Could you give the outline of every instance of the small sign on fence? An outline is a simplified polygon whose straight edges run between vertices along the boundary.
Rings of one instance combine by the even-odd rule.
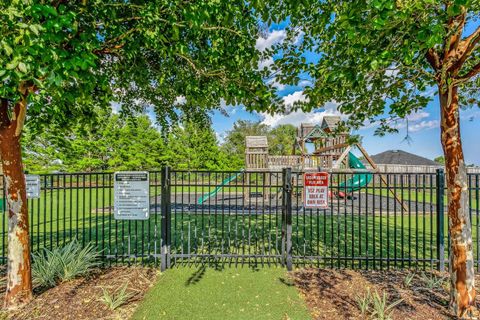
[[[40,198],[40,176],[38,175],[25,175],[26,188],[27,198]]]
[[[114,218],[120,220],[147,220],[149,217],[149,172],[116,172],[114,175]]]
[[[304,173],[304,208],[328,208],[328,194],[329,174],[326,172],[317,172],[313,173]]]

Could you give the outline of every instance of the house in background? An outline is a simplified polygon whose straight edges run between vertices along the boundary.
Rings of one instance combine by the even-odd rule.
[[[391,173],[435,173],[437,169],[442,168],[443,164],[439,163],[427,158],[401,150],[390,150],[371,156],[371,157],[378,167],[378,172]],[[468,167],[467,171],[471,173],[480,173],[480,167]]]
[[[431,166],[440,167],[443,165],[427,158],[423,157],[401,150],[389,150],[372,156],[371,157],[377,165],[401,165],[424,166]]]

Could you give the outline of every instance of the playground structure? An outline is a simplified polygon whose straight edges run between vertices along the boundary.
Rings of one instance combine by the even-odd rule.
[[[252,195],[251,180],[251,173],[263,172],[263,178],[265,182],[271,180],[270,175],[277,175],[283,168],[292,168],[294,172],[324,171],[349,174],[341,181],[336,181],[336,192],[331,194],[332,198],[347,197],[354,192],[367,186],[372,180],[372,173],[377,172],[377,166],[363,147],[359,141],[350,142],[350,133],[337,130],[341,118],[337,116],[325,116],[320,124],[302,123],[297,132],[291,155],[270,155],[267,136],[247,136],[245,142],[245,169],[238,173],[227,178],[212,191],[198,199],[198,204],[202,204],[218,193],[226,186],[243,176],[243,181],[245,185],[243,198],[245,203],[249,203]],[[303,175],[298,174],[294,176],[294,185],[303,186]],[[352,151],[355,147],[360,151],[369,167],[364,164]],[[391,188],[387,188],[401,206],[406,208],[402,201]],[[270,199],[270,188],[266,188],[263,192],[262,196],[264,200]],[[387,182],[381,174],[380,178],[386,186]],[[302,197],[301,191],[297,196]]]
[[[350,134],[346,132],[336,132],[337,126],[341,119],[337,116],[325,116],[322,121],[321,125],[317,124],[303,123],[297,130],[297,134],[295,142],[293,146],[292,155],[269,155],[267,137],[263,136],[246,136],[245,164],[245,170],[266,171],[277,171],[287,167],[297,171],[316,171],[319,169],[327,171],[358,173],[368,173],[376,170],[375,164],[360,143],[356,142],[351,144],[348,142]],[[351,152],[354,147],[357,147],[371,167],[371,169],[367,169],[363,163]]]

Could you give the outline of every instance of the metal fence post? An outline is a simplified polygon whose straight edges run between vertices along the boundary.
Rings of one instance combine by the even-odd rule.
[[[170,267],[170,251],[171,233],[171,214],[170,195],[171,191],[170,180],[170,167],[163,167],[161,171],[161,219],[162,217],[161,226],[161,256],[162,254],[161,263],[161,271],[163,271]]]
[[[284,168],[283,171],[283,183],[282,224],[282,256],[287,269],[289,271],[293,270],[292,245],[292,175],[291,168]]]
[[[437,256],[439,263],[438,267],[439,271],[445,271],[445,260],[444,253],[445,255],[444,240],[444,191],[445,177],[443,168],[436,169],[436,187],[437,209]]]

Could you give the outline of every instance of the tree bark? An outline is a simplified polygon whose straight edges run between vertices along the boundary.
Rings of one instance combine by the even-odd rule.
[[[474,265],[471,224],[469,213],[468,184],[466,169],[461,141],[458,96],[458,88],[452,85],[446,93],[440,89],[441,121],[441,139],[445,157],[446,179],[447,188],[450,246],[449,268],[451,280],[450,305],[455,315],[462,318],[469,314],[473,309],[476,294],[474,286]]]
[[[19,122],[18,111],[27,105],[17,106],[13,112],[17,121],[10,121],[8,113],[8,102],[3,98],[0,113],[0,151],[6,191],[6,199],[8,214],[8,252],[7,275],[7,286],[4,303],[7,308],[12,309],[20,306],[30,301],[32,297],[31,266],[28,227],[28,210],[27,205],[26,192],[21,153],[20,136],[17,129]]]

